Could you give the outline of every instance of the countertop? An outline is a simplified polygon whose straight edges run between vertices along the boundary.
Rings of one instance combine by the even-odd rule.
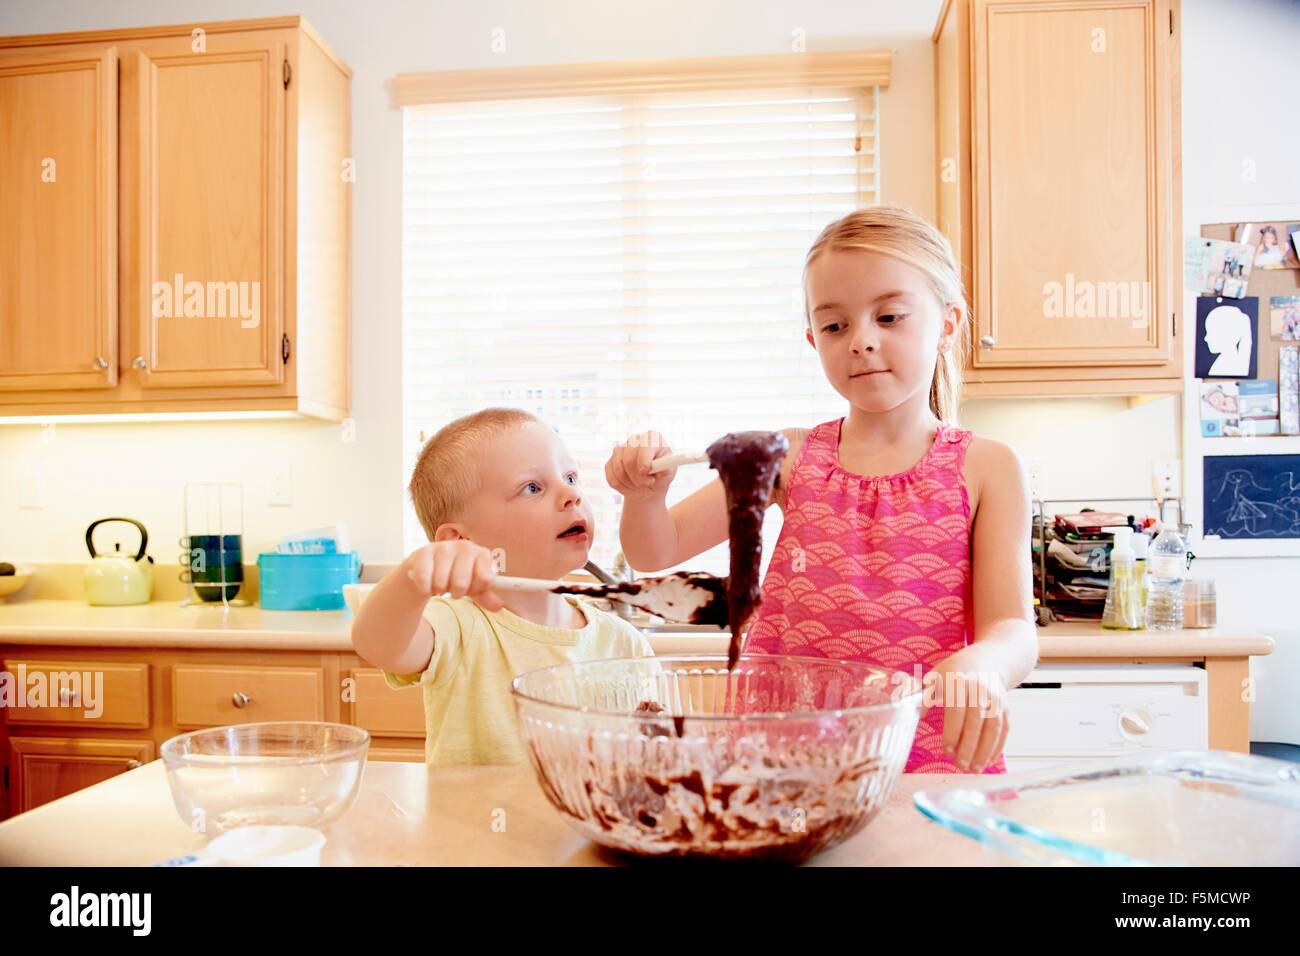
[[[266,610],[257,605],[225,608],[220,605],[193,605],[183,608],[178,601],[155,601],[146,604],[114,607],[95,607],[76,600],[33,600],[0,604],[0,642],[57,646],[78,645],[166,648],[207,648],[271,650],[351,651],[350,630],[353,617],[350,611],[288,611]]]
[[[604,850],[579,835],[544,798],[530,767],[430,768],[423,764],[369,761],[355,805],[327,828],[322,864],[332,866],[508,865],[603,866],[637,862],[631,858]],[[184,824],[172,801],[162,760],[155,761],[0,823],[0,865],[113,866],[149,865],[196,850],[207,841]],[[986,852],[974,841],[954,834],[924,817],[911,803],[914,791],[958,784],[965,775],[903,774],[883,811],[851,840],[812,859],[814,865],[891,866],[910,865],[989,866]],[[493,828],[504,809],[504,833]]]
[[[350,631],[352,616],[349,611],[272,611],[256,606],[223,608],[217,605],[182,606],[176,601],[121,607],[91,607],[81,600],[35,600],[0,603],[0,643],[59,646],[108,646],[162,648],[204,648],[351,652]],[[1114,632],[1091,623],[1058,623],[1039,628],[1040,658],[1125,658],[1142,659],[1262,656],[1272,653],[1275,644],[1270,637],[1249,630],[1226,627],[1159,632]],[[657,654],[722,653],[726,647],[724,633],[662,632],[647,635]]]

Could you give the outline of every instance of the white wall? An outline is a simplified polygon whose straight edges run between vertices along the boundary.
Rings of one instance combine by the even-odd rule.
[[[245,482],[249,549],[267,546],[284,530],[346,519],[366,561],[393,561],[401,550],[400,233],[401,114],[390,108],[384,82],[398,72],[543,63],[785,52],[795,29],[805,30],[809,50],[892,47],[896,52],[893,85],[881,98],[883,199],[933,215],[933,64],[928,41],[940,0],[660,0],[501,0],[497,2],[304,0],[278,6],[252,0],[47,0],[0,6],[0,34],[48,32],[303,13],[353,70],[353,134],[358,174],[354,192],[354,442],[344,442],[338,426],[296,422],[58,426],[49,442],[38,427],[0,427],[0,558],[30,561],[80,560],[83,528],[95,517],[120,513],[139,518],[169,543],[180,533],[181,483],[205,477]],[[1187,210],[1300,202],[1300,128],[1293,103],[1299,87],[1300,7],[1294,0],[1184,0],[1182,14],[1184,204]],[[1122,399],[974,402],[964,408],[964,424],[1010,443],[1041,464],[1044,496],[1145,494],[1151,458],[1179,455],[1178,416],[1173,398],[1130,409]],[[1278,638],[1278,653],[1255,670],[1261,683],[1252,737],[1300,742],[1300,710],[1289,690],[1300,680],[1300,619],[1295,596],[1300,559],[1208,560],[1196,568],[1218,579],[1221,622],[1264,630]],[[266,506],[271,467],[284,458],[294,461],[293,507]],[[13,490],[28,468],[46,477],[44,510],[19,510]],[[1263,71],[1267,84],[1241,80],[1243,63]],[[506,52],[491,52],[491,30],[506,30]],[[1254,182],[1240,178],[1242,158],[1257,162]],[[155,551],[158,559],[170,558],[170,544]]]

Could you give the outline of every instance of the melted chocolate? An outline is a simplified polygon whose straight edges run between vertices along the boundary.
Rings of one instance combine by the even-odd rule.
[[[707,450],[711,467],[719,472],[726,494],[729,516],[730,572],[727,582],[728,624],[732,633],[728,653],[728,668],[734,669],[738,661],[743,631],[754,611],[761,602],[759,570],[762,550],[761,530],[763,518],[779,475],[781,462],[789,448],[787,439],[779,432],[752,431],[728,434],[714,442]]]
[[[664,712],[663,706],[654,701],[648,700],[642,700],[633,713],[660,714]],[[640,725],[640,732],[649,737],[665,736],[659,724],[647,722]],[[685,715],[670,715],[674,732],[678,738],[684,737],[685,725]]]
[[[633,597],[651,592],[658,586],[677,578],[687,590],[702,592],[701,600],[686,620],[672,619],[687,624],[725,626],[728,622],[727,582],[712,575],[699,572],[676,572],[662,577],[644,578],[631,582],[561,585],[552,589],[552,593],[618,600],[618,594]],[[664,604],[672,607],[673,601],[664,600]],[[642,606],[637,601],[627,601],[635,606]]]
[[[728,621],[727,582],[715,576],[701,573],[678,573],[690,579],[692,584],[699,589],[707,591],[709,598],[694,611],[688,623],[699,625],[715,625],[722,628]]]
[[[752,782],[707,780],[698,768],[676,773],[651,772],[603,785],[590,778],[582,781],[582,807],[569,806],[563,790],[548,779],[547,766],[534,744],[529,745],[545,794],[560,811],[581,817],[585,808],[589,820],[610,836],[611,845],[630,853],[660,857],[705,856],[715,859],[800,861],[859,832],[884,805],[846,806],[839,800],[827,802],[822,788],[800,778],[763,782],[760,775]],[[854,767],[850,776],[859,779],[883,770],[884,762],[874,757]],[[648,701],[638,707],[638,712],[661,712],[660,706]],[[844,788],[845,781],[839,780],[835,787]]]

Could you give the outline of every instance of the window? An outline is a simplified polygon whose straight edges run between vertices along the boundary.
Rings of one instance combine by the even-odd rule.
[[[804,337],[801,273],[804,255],[822,226],[853,209],[878,202],[876,89],[870,86],[590,96],[406,106],[404,113],[403,300],[405,475],[410,473],[424,438],[455,417],[495,404],[527,408],[555,427],[577,460],[598,521],[592,559],[609,568],[618,549],[619,497],[605,485],[603,465],[612,447],[628,435],[651,428],[663,432],[675,450],[698,451],[726,431],[811,425],[843,414],[844,402],[832,391]],[[706,465],[680,469],[668,501],[678,500],[715,477]],[[695,569],[726,573],[726,544],[689,563]],[[408,551],[426,540],[408,502],[405,529]],[[774,510],[769,521],[769,549],[780,521]]]

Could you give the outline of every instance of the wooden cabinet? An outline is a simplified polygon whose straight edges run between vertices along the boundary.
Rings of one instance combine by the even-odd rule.
[[[88,739],[59,737],[12,737],[9,741],[9,775],[11,790],[11,812],[16,814],[36,807],[154,760],[154,745],[149,741]]]
[[[115,47],[57,53],[14,53],[0,50],[0,395],[37,387],[87,391],[112,389],[117,383],[117,99],[118,65]]]
[[[124,663],[77,659],[53,661],[43,660],[5,659],[1,668],[18,684],[26,688],[41,688],[43,699],[32,700],[34,693],[28,693],[23,707],[17,707],[8,712],[8,721],[14,725],[80,725],[98,728],[131,729],[147,729],[150,725],[149,667],[146,663],[128,662]]]
[[[937,218],[961,264],[972,314],[966,378],[967,395],[1177,392],[1183,383],[1178,319],[1180,276],[1179,94],[1176,0],[1076,0],[948,0],[935,31],[938,175]]]
[[[0,415],[196,411],[288,411],[341,420],[350,409],[350,74],[301,17],[186,26],[0,39],[0,98],[6,125],[0,159],[6,213],[13,208],[28,228],[6,228],[0,239]],[[41,183],[41,156],[57,159],[58,191]]]
[[[11,706],[0,706],[0,761],[8,794],[0,803],[0,820],[154,759],[170,737],[208,727],[260,721],[318,721],[351,723],[371,732],[369,759],[422,762],[426,757],[423,697],[418,688],[390,689],[379,671],[349,652],[127,647],[57,647],[15,644],[0,647],[0,672],[10,675]]]
[[[352,683],[351,687],[349,721],[378,736],[419,739],[423,742],[426,732],[423,694],[414,688],[394,689],[388,685],[381,670],[373,668],[354,668],[349,673]]]
[[[234,385],[277,385],[284,381],[282,283],[285,88],[280,67],[286,61],[285,44],[271,34],[226,36],[221,52],[194,56],[188,38],[157,42],[124,56],[122,74],[123,176],[130,179],[132,269],[124,278],[135,340],[131,363],[144,390],[173,386]]]
[[[321,668],[202,666],[179,664],[172,668],[173,712],[175,726],[182,729],[195,729],[212,726],[264,721],[309,720],[324,720],[324,674]]]

